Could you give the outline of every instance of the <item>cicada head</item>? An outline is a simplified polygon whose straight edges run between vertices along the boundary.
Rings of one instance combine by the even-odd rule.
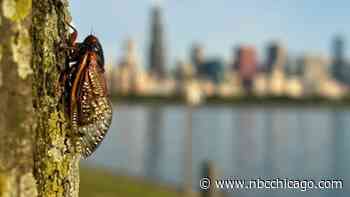
[[[83,42],[82,45],[84,49],[84,53],[89,51],[91,52],[95,52],[97,56],[98,65],[102,67],[103,70],[104,64],[104,56],[102,46],[99,41],[97,37],[93,35],[90,35],[86,37]]]

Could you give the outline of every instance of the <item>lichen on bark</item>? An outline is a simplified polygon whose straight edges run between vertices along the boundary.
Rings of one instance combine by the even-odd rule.
[[[3,0],[2,5],[2,11],[4,16],[9,19],[15,22],[17,21],[21,21],[22,20],[29,15],[31,11],[32,1],[30,0]]]
[[[75,151],[70,138],[72,135],[68,125],[68,119],[66,119],[63,106],[60,102],[59,95],[55,92],[59,78],[60,73],[65,63],[66,54],[58,46],[66,41],[68,35],[65,21],[70,18],[68,11],[68,2],[65,0],[38,0],[33,3],[32,35],[33,49],[33,54],[32,69],[34,73],[33,93],[36,124],[36,142],[35,165],[35,176],[37,180],[39,196],[52,197],[77,197],[79,188],[79,170],[78,166],[80,157]]]
[[[11,45],[13,53],[13,58],[15,62],[19,65],[18,68],[18,72],[19,76],[23,79],[26,79],[32,72],[30,65],[30,59],[26,58],[31,55],[31,40],[29,34],[28,29],[20,29],[20,30],[17,36],[12,38],[12,45]]]
[[[18,71],[23,66],[29,67],[31,60],[31,47],[30,38],[28,32],[30,28],[31,20],[30,8],[31,4],[31,0],[24,0],[12,2],[8,0],[0,0],[0,62],[0,145],[0,197],[35,197],[37,193],[36,188],[36,182],[33,175],[33,130],[31,126],[33,123],[32,116],[33,116],[31,92],[31,73],[27,73],[26,77],[21,77]],[[13,16],[14,11],[16,12]]]

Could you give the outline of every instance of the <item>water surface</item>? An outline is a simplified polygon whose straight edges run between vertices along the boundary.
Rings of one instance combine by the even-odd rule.
[[[348,184],[350,180],[350,144],[350,110],[326,108],[296,107],[262,107],[213,106],[205,106],[193,109],[191,115],[187,107],[176,105],[124,105],[115,106],[113,121],[111,128],[104,142],[93,156],[86,163],[90,165],[102,166],[134,176],[140,176],[153,181],[180,187],[184,185],[184,174],[189,171],[185,164],[185,156],[187,151],[192,151],[192,184],[194,189],[198,189],[203,163],[208,160],[213,161],[220,175],[224,177],[240,177],[244,179],[264,178],[269,179],[278,178],[301,179],[344,179],[344,186],[343,190],[315,191],[303,192],[288,190],[263,190],[243,191],[227,194],[231,196],[267,196],[305,196],[326,197],[350,196]],[[189,119],[192,115],[192,146],[186,148],[186,137],[188,133]]]

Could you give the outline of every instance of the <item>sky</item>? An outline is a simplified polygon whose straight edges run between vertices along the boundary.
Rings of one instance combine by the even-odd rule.
[[[155,3],[160,4],[163,10],[164,38],[166,44],[167,64],[170,69],[178,58],[188,62],[190,49],[193,43],[201,43],[205,48],[205,54],[208,58],[215,57],[223,58],[228,62],[233,56],[233,49],[241,44],[253,45],[257,48],[259,59],[263,61],[267,44],[272,41],[279,41],[285,46],[291,56],[295,57],[305,53],[329,56],[331,51],[331,43],[333,36],[341,34],[350,46],[350,10],[350,0],[325,1],[317,0],[204,0],[92,0],[78,1],[74,0],[69,2],[74,24],[79,31],[79,40],[83,40],[92,30],[100,40],[106,55],[107,62],[114,64],[120,60],[124,52],[125,41],[130,38],[136,42],[140,60],[143,67],[147,67],[147,58],[150,33],[150,12]],[[350,47],[347,47],[346,55],[350,58]]]

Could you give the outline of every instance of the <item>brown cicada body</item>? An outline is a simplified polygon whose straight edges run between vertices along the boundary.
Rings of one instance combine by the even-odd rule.
[[[104,58],[101,44],[95,36],[90,35],[81,43],[76,43],[75,40],[77,37],[77,31],[72,27],[75,31],[71,34],[70,46],[68,46],[69,52],[69,56],[67,64],[67,68],[61,76],[61,83],[63,83],[64,89],[63,95],[66,111],[70,119],[71,124],[71,128],[78,136],[77,140],[78,148],[82,155],[85,158],[91,155],[97,148],[104,138],[112,122],[112,106],[109,97],[104,74]]]

